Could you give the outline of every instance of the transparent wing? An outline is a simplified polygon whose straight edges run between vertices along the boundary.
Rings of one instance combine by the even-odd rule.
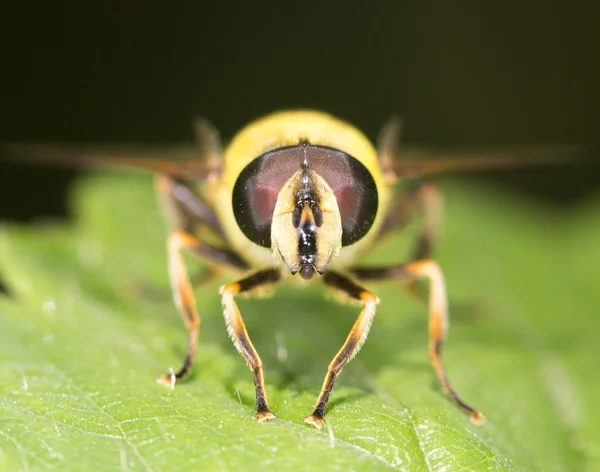
[[[176,177],[194,179],[202,179],[212,172],[220,172],[222,151],[220,139],[217,130],[207,121],[199,118],[194,125],[197,145],[179,146],[139,146],[126,144],[106,145],[83,145],[48,143],[0,143],[0,158],[13,162],[45,166],[55,166],[77,168],[110,167],[130,168],[163,173]]]
[[[502,149],[498,148],[442,149],[436,149],[429,147],[400,146],[400,138],[403,122],[398,118],[393,118],[383,127],[378,140],[378,152],[383,171],[391,179],[403,179],[420,178],[435,174],[468,172],[473,171],[512,170],[520,168],[543,166],[562,166],[577,165],[591,162],[594,149],[577,146],[530,146]]]
[[[503,150],[495,149],[433,150],[408,149],[399,153],[398,159],[393,162],[391,170],[400,178],[419,178],[434,174],[492,170],[513,170],[519,168],[542,166],[560,166],[577,165],[586,162],[589,151],[583,148],[574,146],[529,146]]]

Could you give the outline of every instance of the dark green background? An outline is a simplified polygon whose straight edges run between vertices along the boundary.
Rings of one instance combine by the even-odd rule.
[[[571,2],[562,8],[541,0],[525,2],[464,2],[458,5],[441,2],[252,2],[224,3],[110,2],[15,2],[1,6],[1,97],[0,140],[119,141],[184,141],[191,138],[189,120],[199,113],[211,118],[226,138],[255,117],[284,107],[313,107],[329,111],[355,123],[373,138],[384,119],[399,112],[406,120],[404,142],[447,146],[549,144],[598,145],[600,125],[600,9],[591,2]],[[0,164],[0,217],[25,218],[62,211],[65,187],[71,173]],[[501,178],[559,201],[572,201],[598,188],[597,170],[513,174]]]

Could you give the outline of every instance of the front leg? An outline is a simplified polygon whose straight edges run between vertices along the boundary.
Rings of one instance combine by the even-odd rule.
[[[347,339],[330,364],[322,388],[311,416],[306,417],[304,421],[319,429],[323,428],[323,419],[335,381],[345,365],[357,354],[366,339],[373,320],[379,299],[372,293],[364,289],[345,276],[334,272],[327,272],[324,277],[325,284],[342,291],[351,297],[360,301],[364,306]]]
[[[236,348],[244,358],[253,372],[256,397],[257,419],[260,422],[274,418],[274,414],[269,411],[264,385],[262,362],[249,337],[238,307],[234,299],[235,295],[245,292],[266,284],[277,282],[280,278],[280,270],[273,268],[260,271],[240,280],[221,287],[222,303],[229,334]]]

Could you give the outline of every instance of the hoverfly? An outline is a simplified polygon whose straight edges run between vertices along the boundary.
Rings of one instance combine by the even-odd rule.
[[[274,113],[245,126],[223,150],[218,133],[207,121],[200,121],[196,127],[202,159],[165,160],[158,154],[126,155],[118,152],[92,153],[75,161],[77,151],[41,146],[16,147],[4,146],[3,153],[43,163],[86,165],[117,164],[146,168],[156,173],[156,191],[165,205],[172,230],[168,238],[168,269],[174,301],[188,331],[187,351],[180,370],[159,377],[158,382],[172,388],[190,372],[198,345],[200,320],[192,288],[181,254],[189,251],[202,259],[239,269],[240,277],[220,288],[225,322],[233,343],[253,373],[256,396],[256,418],[260,422],[274,418],[267,401],[261,358],[252,343],[236,301],[237,295],[290,278],[304,282],[318,280],[358,301],[363,306],[347,338],[329,365],[312,413],[305,418],[306,422],[321,430],[331,391],[342,369],[358,352],[366,340],[380,299],[364,285],[368,281],[402,279],[409,282],[423,279],[429,282],[429,356],[440,384],[452,402],[478,424],[483,422],[483,415],[463,401],[450,384],[441,360],[442,347],[448,326],[448,312],[443,273],[429,255],[436,233],[437,190],[430,181],[419,180],[408,193],[396,195],[392,192],[397,182],[447,171],[500,168],[532,163],[531,159],[502,156],[480,159],[447,156],[443,159],[404,161],[397,159],[400,122],[394,119],[383,129],[376,148],[355,126],[318,111],[301,110]],[[366,268],[359,263],[385,233],[400,228],[417,212],[423,213],[423,224],[413,255],[406,263]]]

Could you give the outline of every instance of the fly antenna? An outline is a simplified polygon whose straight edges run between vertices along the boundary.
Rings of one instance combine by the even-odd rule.
[[[304,171],[307,171],[309,167],[308,157],[307,152],[307,150],[310,145],[309,141],[307,139],[303,138],[304,139],[301,139],[299,144],[302,148],[304,157],[302,165]]]

